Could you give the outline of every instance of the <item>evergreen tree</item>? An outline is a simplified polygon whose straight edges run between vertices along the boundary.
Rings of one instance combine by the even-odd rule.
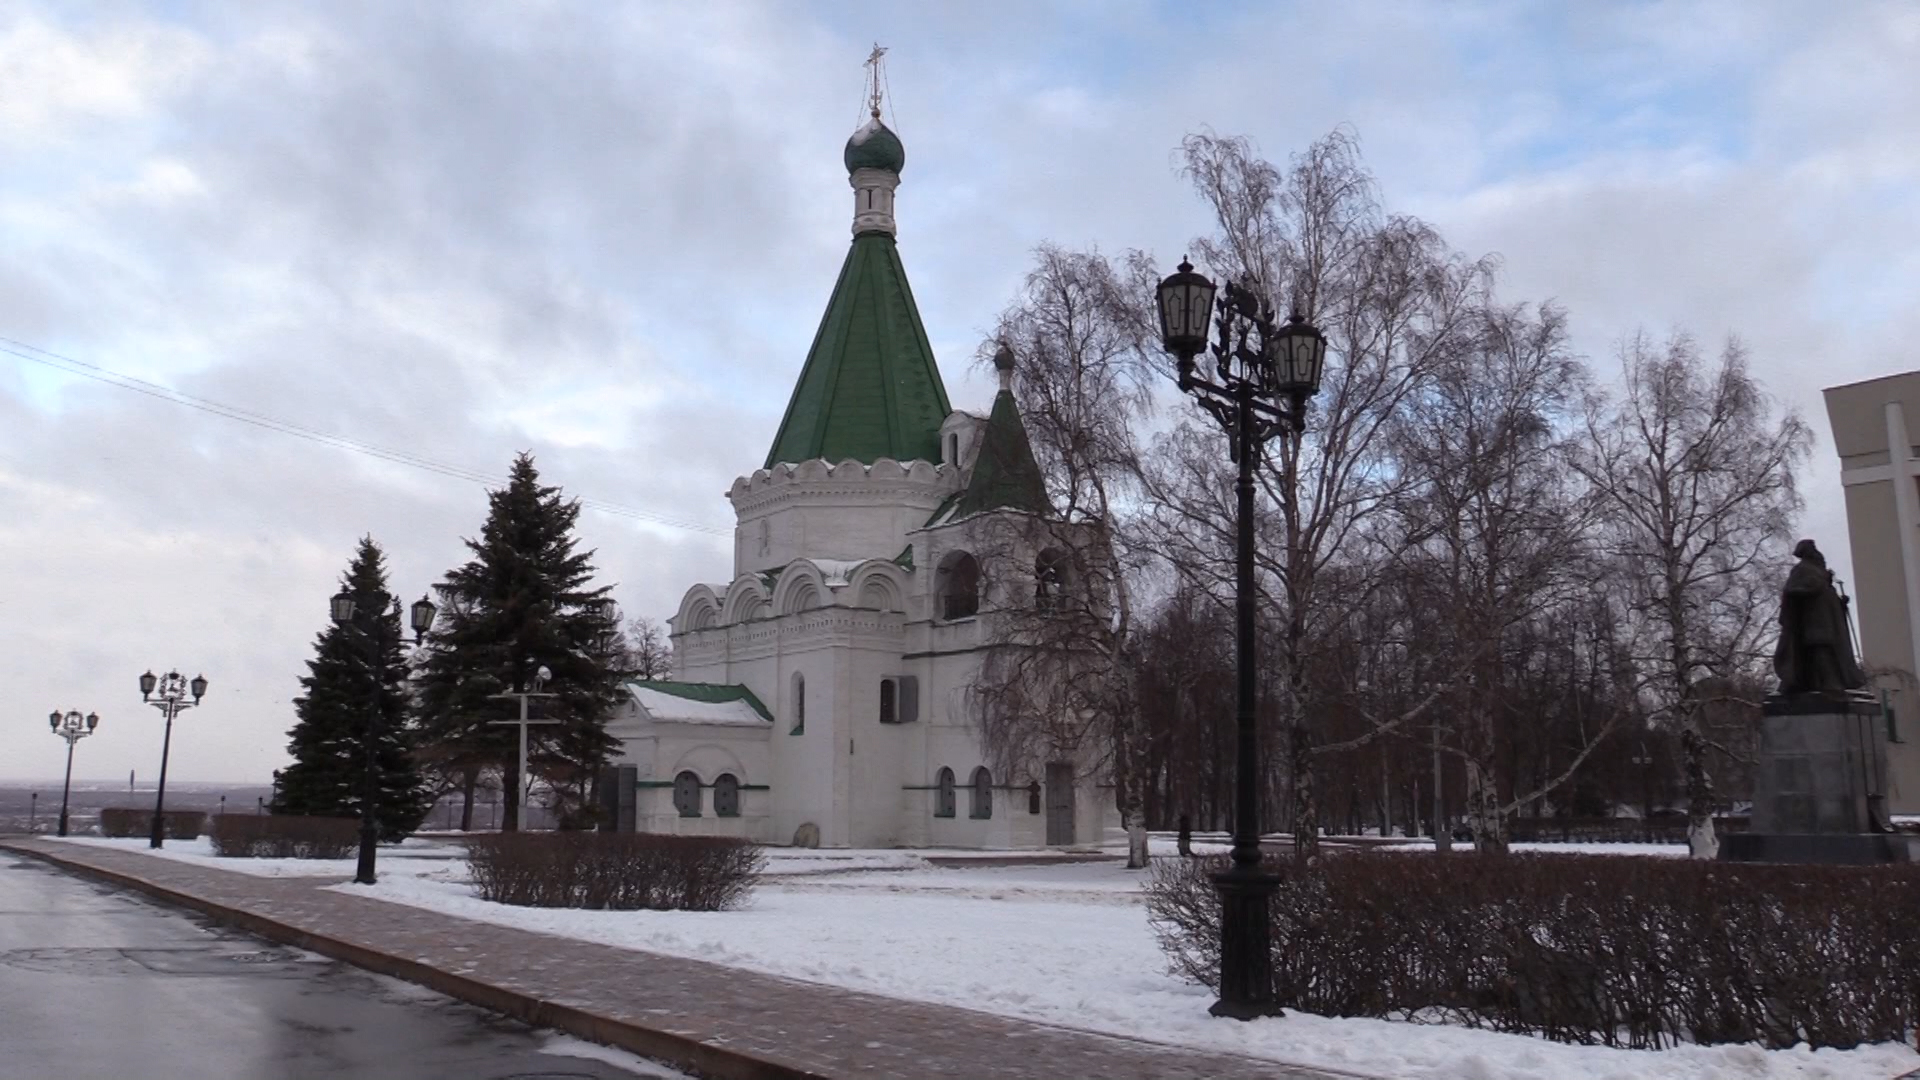
[[[363,538],[342,580],[342,587],[358,599],[355,620],[345,628],[329,622],[317,639],[308,674],[300,679],[304,693],[294,701],[297,720],[290,734],[291,765],[280,772],[271,811],[276,814],[359,818],[362,812],[369,720],[375,720],[377,793],[376,814],[383,840],[395,841],[415,830],[431,807],[411,755],[410,700],[398,601],[386,595],[386,569],[382,549],[370,538]],[[378,666],[378,713],[373,713],[376,680],[367,635],[380,625],[384,648]]]
[[[462,826],[470,825],[472,785],[482,771],[497,769],[504,782],[503,830],[517,830],[520,819],[516,729],[489,723],[518,717],[519,703],[496,695],[528,689],[542,665],[552,674],[543,691],[557,696],[532,701],[529,715],[560,722],[529,728],[529,771],[547,781],[560,798],[562,820],[581,820],[593,776],[618,744],[603,728],[619,698],[623,678],[616,608],[606,597],[610,587],[591,587],[593,552],[577,552],[573,533],[580,505],[541,483],[530,454],[516,458],[507,487],[489,494],[489,513],[478,538],[464,541],[474,558],[452,571],[436,587],[443,613],[428,643],[418,677],[425,752],[441,769],[463,776],[469,800]]]

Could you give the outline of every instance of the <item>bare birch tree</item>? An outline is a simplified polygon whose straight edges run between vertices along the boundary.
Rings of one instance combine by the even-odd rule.
[[[1136,486],[1140,452],[1134,431],[1152,403],[1140,364],[1143,328],[1122,272],[1102,255],[1043,246],[1019,296],[1001,317],[995,340],[982,353],[1012,349],[1019,414],[1045,483],[1049,513],[999,515],[980,549],[981,564],[997,602],[988,653],[976,692],[985,742],[1003,775],[1018,775],[1055,760],[1079,761],[1110,774],[1129,837],[1129,869],[1146,867],[1145,748],[1134,657],[1136,551],[1129,541],[1121,505]]]
[[[1794,473],[1810,453],[1811,431],[1793,410],[1778,411],[1748,370],[1745,349],[1731,340],[1712,366],[1684,332],[1658,344],[1641,333],[1621,349],[1622,389],[1617,399],[1593,398],[1587,405],[1583,446],[1574,463],[1604,504],[1603,541],[1631,590],[1632,638],[1655,720],[1680,731],[1689,807],[1689,845],[1693,858],[1712,859],[1718,851],[1702,704],[1703,679],[1735,680],[1763,663],[1773,613],[1774,569],[1785,558],[1801,500]]]
[[[1506,819],[1518,807],[1567,780],[1585,752],[1536,790],[1503,798],[1496,758],[1501,722],[1517,694],[1515,636],[1576,599],[1592,574],[1583,581],[1586,494],[1568,481],[1566,436],[1585,376],[1584,366],[1568,350],[1564,312],[1548,306],[1490,307],[1473,320],[1473,329],[1437,358],[1414,403],[1392,423],[1392,444],[1404,484],[1395,498],[1389,557],[1406,563],[1416,590],[1409,606],[1435,613],[1440,667],[1455,672],[1442,713],[1452,720],[1448,749],[1464,762],[1468,813],[1477,852],[1505,853]],[[1588,750],[1607,732],[1604,725],[1591,733]]]
[[[1323,391],[1309,404],[1306,429],[1275,441],[1260,470],[1259,567],[1263,604],[1278,612],[1279,716],[1287,741],[1296,859],[1306,866],[1317,860],[1319,819],[1313,780],[1316,736],[1308,677],[1311,643],[1350,598],[1325,596],[1318,583],[1327,566],[1352,555],[1344,550],[1368,518],[1381,510],[1400,485],[1387,452],[1385,431],[1490,291],[1492,261],[1466,259],[1449,249],[1434,230],[1414,218],[1384,214],[1352,135],[1337,130],[1315,143],[1283,169],[1261,158],[1246,140],[1207,134],[1189,136],[1182,146],[1185,172],[1213,213],[1216,232],[1195,242],[1196,253],[1212,272],[1253,286],[1280,311],[1299,311],[1330,339]],[[1220,597],[1230,595],[1233,512],[1226,498],[1224,436],[1187,420],[1163,443],[1152,467],[1149,500],[1155,506],[1156,544],[1187,579]]]

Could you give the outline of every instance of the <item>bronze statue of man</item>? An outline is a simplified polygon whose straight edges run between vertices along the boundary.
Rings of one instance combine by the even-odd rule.
[[[1783,696],[1812,693],[1842,694],[1865,686],[1868,681],[1853,656],[1847,601],[1838,594],[1824,557],[1811,539],[1802,539],[1792,552],[1798,561],[1790,573],[1782,592],[1779,639],[1774,656],[1774,667],[1780,682],[1779,693]]]

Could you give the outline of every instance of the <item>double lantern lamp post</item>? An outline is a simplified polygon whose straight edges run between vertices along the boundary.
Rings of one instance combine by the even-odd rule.
[[[209,683],[202,675],[188,681],[175,669],[163,677],[157,677],[149,670],[139,678],[142,700],[162,712],[166,720],[163,738],[163,751],[150,834],[150,849],[162,849],[165,828],[164,817],[164,797],[172,724],[178,713],[199,705],[206,692]],[[192,701],[186,700],[190,692]]]
[[[64,838],[68,835],[69,817],[68,809],[74,748],[77,742],[95,731],[99,722],[97,713],[90,713],[84,716],[77,711],[70,711],[63,714],[56,710],[49,714],[51,731],[66,740],[68,749],[60,813],[58,818],[57,835]],[[37,794],[34,798],[37,804]]]
[[[1271,307],[1252,289],[1229,281],[1216,302],[1216,285],[1185,261],[1157,287],[1163,347],[1177,359],[1176,380],[1226,431],[1237,467],[1236,636],[1237,696],[1234,831],[1230,867],[1213,878],[1222,903],[1219,999],[1211,1009],[1214,1015],[1245,1019],[1274,1014],[1269,901],[1279,879],[1261,867],[1259,778],[1263,775],[1255,711],[1256,593],[1254,575],[1254,471],[1268,441],[1304,431],[1307,401],[1320,389],[1327,345],[1325,336],[1298,312],[1277,324]],[[1290,471],[1281,497],[1293,500]]]
[[[376,852],[379,832],[376,811],[379,787],[378,770],[378,741],[382,716],[382,697],[385,686],[385,659],[388,646],[388,614],[394,599],[382,590],[364,596],[367,605],[364,622],[355,620],[363,598],[344,589],[331,598],[330,613],[332,621],[341,628],[356,627],[367,650],[370,690],[370,701],[365,738],[365,754],[361,814],[361,835],[355,883],[371,885],[376,883]],[[410,622],[417,645],[431,627],[437,613],[437,607],[424,596],[410,607]]]

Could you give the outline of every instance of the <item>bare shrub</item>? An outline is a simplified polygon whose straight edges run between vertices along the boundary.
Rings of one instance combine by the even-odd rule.
[[[595,910],[675,910],[716,911],[734,907],[748,896],[766,860],[758,845],[731,838],[646,834],[574,833],[528,834],[509,833],[468,839],[471,874],[482,899],[521,906],[581,908]]]
[[[1920,902],[1920,866],[1848,867],[1737,865],[1685,860],[1552,855],[1481,857],[1371,853],[1331,857],[1317,874],[1286,869],[1272,903],[1274,979],[1277,1003],[1317,1014],[1447,1022],[1574,1043],[1653,1049],[1684,1042],[1849,1047],[1867,1042],[1912,1041],[1920,1016]],[[1219,905],[1210,877],[1227,863],[1217,858],[1157,862],[1148,883],[1149,914],[1173,973],[1217,989]]]
[[[359,842],[360,823],[357,819],[275,814],[269,816],[217,815],[210,835],[214,854],[225,857],[339,859],[354,855]]]
[[[101,810],[100,825],[102,835],[109,837],[143,837],[151,835],[153,812],[147,809],[115,807]],[[177,811],[164,812],[165,838],[184,840],[197,838],[204,830],[208,815],[202,811]]]

